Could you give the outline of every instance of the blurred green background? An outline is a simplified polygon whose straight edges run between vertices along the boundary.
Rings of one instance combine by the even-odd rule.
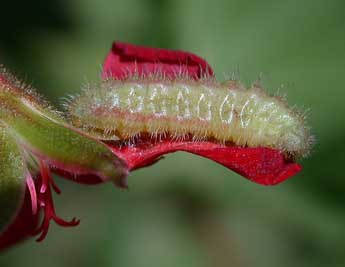
[[[123,267],[148,266],[259,266],[345,266],[345,176],[342,168],[345,163],[345,0],[288,0],[284,1],[266,0],[256,1],[230,0],[135,0],[119,1],[109,0],[15,1],[1,2],[0,29],[0,61],[36,88],[57,106],[61,105],[61,97],[78,91],[82,83],[99,79],[103,60],[114,39],[143,45],[192,51],[208,60],[221,81],[224,75],[239,71],[240,80],[249,85],[263,73],[263,83],[271,93],[280,92],[286,93],[290,104],[310,110],[309,122],[317,139],[317,144],[311,156],[303,161],[304,170],[295,177],[276,187],[265,187],[252,183],[215,163],[186,153],[175,153],[152,167],[132,173],[129,179],[130,189],[127,193],[117,189],[110,184],[88,187],[57,179],[64,193],[56,199],[58,214],[66,218],[76,216],[81,219],[81,226],[65,230],[52,224],[47,240],[38,244],[32,239],[0,254],[0,266],[50,266],[119,266]]]

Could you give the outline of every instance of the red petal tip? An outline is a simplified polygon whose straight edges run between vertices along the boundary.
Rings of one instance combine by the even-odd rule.
[[[174,78],[181,75],[186,75],[193,79],[198,79],[204,76],[213,76],[213,71],[209,64],[203,59],[193,53],[182,51],[157,48],[152,48],[140,46],[119,42],[114,42],[111,51],[107,56],[104,63],[102,77],[107,78],[125,79],[134,74],[140,75],[148,75],[156,73],[160,73],[169,78]]]

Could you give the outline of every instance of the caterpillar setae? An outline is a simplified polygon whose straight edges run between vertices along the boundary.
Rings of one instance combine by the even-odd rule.
[[[68,113],[72,124],[104,140],[127,140],[145,134],[153,136],[167,137],[179,140],[190,137],[194,140],[210,140],[221,143],[252,147],[268,147],[280,149],[288,155],[295,157],[305,156],[309,151],[313,139],[305,122],[304,115],[293,109],[289,108],[285,100],[281,97],[269,96],[258,84],[246,89],[240,82],[233,80],[219,83],[212,79],[205,79],[198,81],[187,79],[175,79],[129,78],[123,81],[110,79],[102,82],[87,86],[80,95],[73,97],[67,104]]]

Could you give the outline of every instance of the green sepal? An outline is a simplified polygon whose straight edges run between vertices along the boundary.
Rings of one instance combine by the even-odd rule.
[[[2,232],[15,216],[19,210],[24,199],[25,191],[25,176],[27,172],[22,152],[18,146],[15,139],[11,134],[8,128],[7,128],[0,122],[0,233]]]
[[[11,130],[15,134],[15,138],[20,145],[22,147],[36,157],[47,162],[50,166],[70,173],[76,176],[80,174],[86,175],[91,174],[96,176],[104,181],[111,180],[120,185],[127,175],[127,167],[125,163],[113,153],[106,145],[69,125],[55,112],[50,109],[46,104],[33,94],[25,91],[20,88],[11,88],[11,84],[10,86],[0,84],[0,118]]]

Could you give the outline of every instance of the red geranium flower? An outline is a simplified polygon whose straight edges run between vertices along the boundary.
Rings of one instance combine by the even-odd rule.
[[[178,141],[167,138],[157,141],[142,136],[133,144],[127,146],[118,141],[105,143],[113,152],[114,159],[118,159],[116,166],[123,169],[116,177],[103,176],[96,172],[88,172],[87,168],[83,171],[78,167],[53,161],[43,155],[38,156],[39,162],[39,171],[32,175],[26,175],[26,187],[24,200],[18,212],[5,231],[0,234],[0,249],[5,248],[30,236],[40,234],[38,241],[43,240],[47,233],[50,221],[54,220],[57,224],[64,226],[72,226],[77,225],[78,221],[74,219],[70,222],[66,222],[58,217],[55,212],[52,196],[52,191],[60,193],[51,176],[50,171],[80,183],[98,183],[113,179],[117,186],[127,187],[126,174],[130,171],[151,165],[161,158],[165,154],[180,151],[189,152],[212,160],[240,174],[251,181],[265,185],[272,185],[280,183],[301,170],[301,166],[285,157],[282,151],[265,147],[258,147],[254,148],[235,146],[229,146],[208,141],[196,141],[190,140]],[[205,60],[189,52],[142,47],[116,42],[113,46],[105,61],[102,76],[106,78],[126,79],[129,75],[136,74],[145,76],[159,73],[163,76],[173,79],[182,74],[196,80],[215,75],[212,69]],[[79,137],[91,142],[103,149],[99,141],[90,138],[71,126],[63,124],[62,127],[69,130]],[[0,85],[11,86],[16,90],[16,85],[10,85],[13,81],[0,72]],[[40,211],[44,212],[43,221],[40,225],[39,219]],[[91,164],[90,167],[96,168],[97,164]]]

